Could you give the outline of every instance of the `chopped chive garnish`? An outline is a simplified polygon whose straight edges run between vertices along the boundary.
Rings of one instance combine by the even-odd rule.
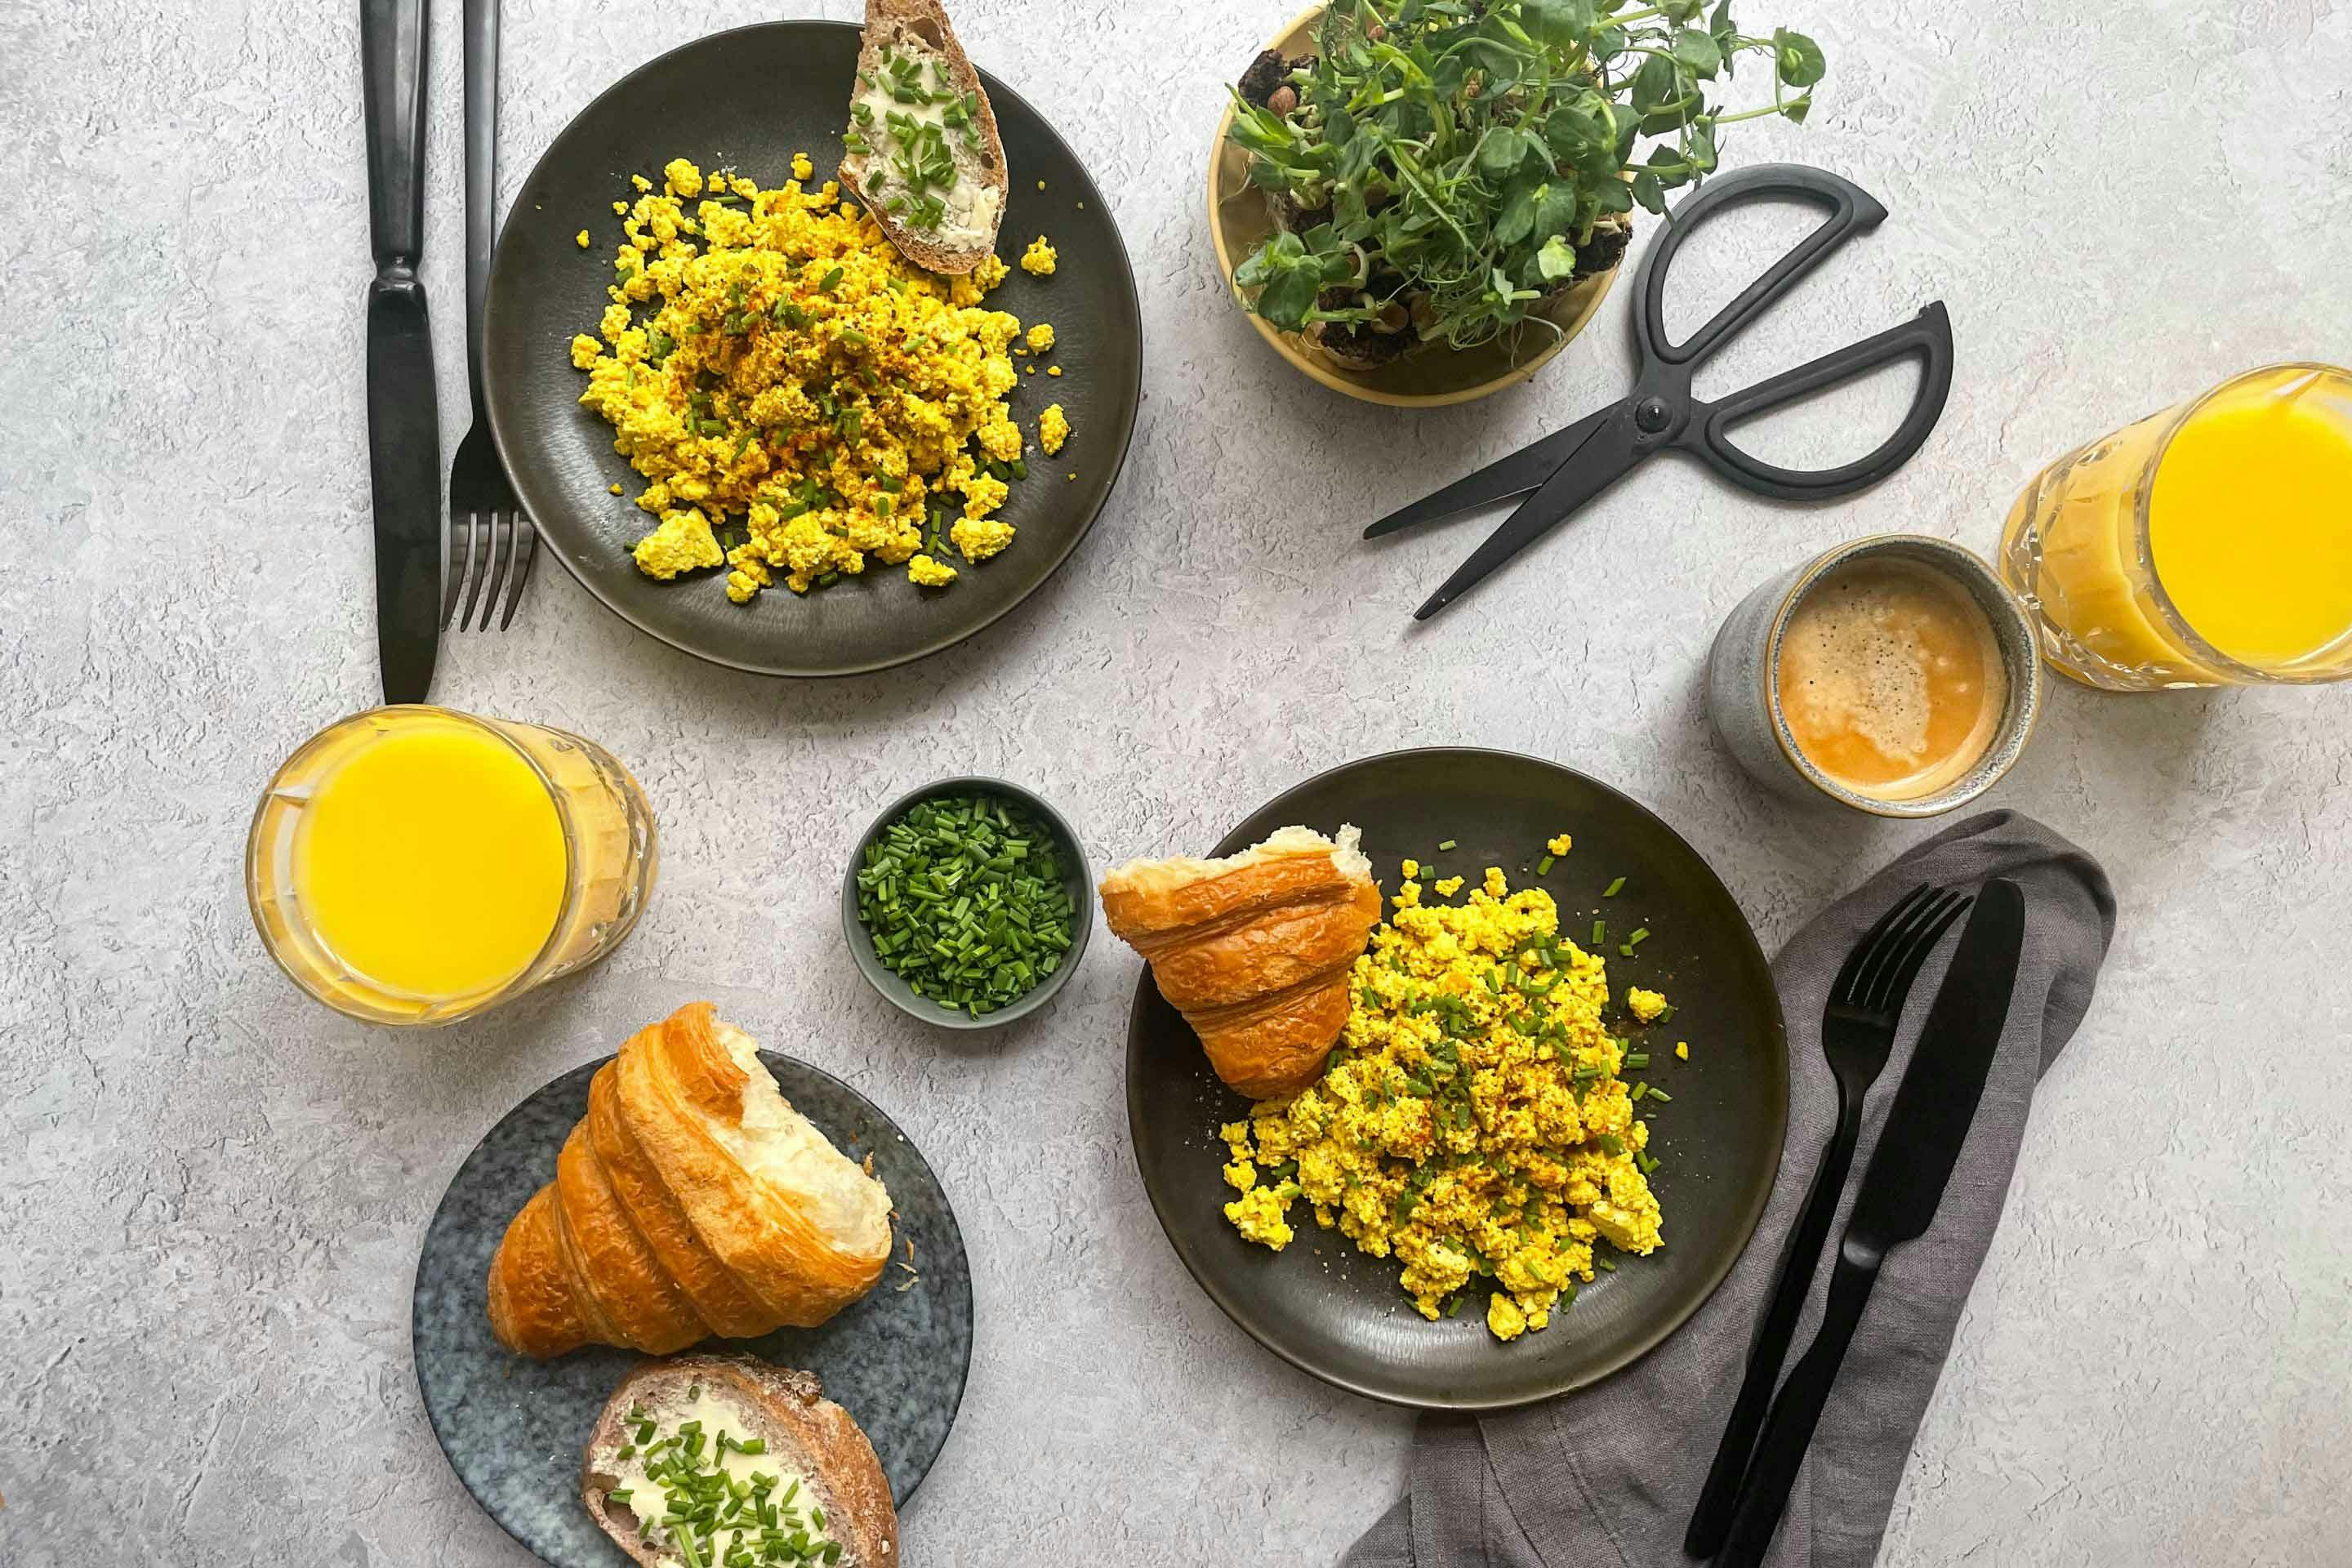
[[[1650,1061],[1649,1052],[1632,1052],[1625,1055],[1623,1058],[1623,1066],[1629,1068],[1639,1069],[1646,1068]]]
[[[1620,876],[1612,880],[1601,895],[1605,898],[1613,898],[1620,892],[1625,884],[1626,878]]]
[[[859,913],[878,960],[919,994],[946,1009],[981,1016],[1010,1005],[1056,973],[1072,942],[1076,912],[1064,883],[1064,865],[1048,827],[1018,806],[994,795],[942,796],[919,803],[866,845],[856,878]]]
[[[1555,863],[1555,858],[1548,854],[1539,860],[1536,869],[1538,876],[1549,874]]]
[[[1457,846],[1457,840],[1448,839],[1440,843],[1437,847],[1438,850],[1442,852],[1454,850]]]
[[[1646,927],[1636,927],[1630,934],[1627,940],[1628,946],[1638,946],[1650,934]]]
[[[1602,1270],[1613,1273],[1616,1269],[1616,1266],[1613,1261],[1604,1257],[1601,1257],[1594,1259],[1596,1266]]]
[[[1663,1089],[1652,1088],[1649,1092],[1649,1097],[1663,1102],[1671,1102],[1673,1096]]]
[[[1595,920],[1592,928],[1592,941],[1595,947],[1606,942],[1606,922],[1602,920]]]

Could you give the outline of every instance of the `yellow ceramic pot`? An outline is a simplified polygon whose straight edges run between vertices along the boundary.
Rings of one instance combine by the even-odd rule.
[[[1282,331],[1254,313],[1247,318],[1262,338],[1296,368],[1327,387],[1363,401],[1394,406],[1442,406],[1475,400],[1529,379],[1587,325],[1610,290],[1618,271],[1613,268],[1586,279],[1544,308],[1541,314],[1560,329],[1557,336],[1535,328],[1519,335],[1516,343],[1500,340],[1462,352],[1439,343],[1423,346],[1386,365],[1367,372],[1345,366],[1297,334]],[[1230,101],[1217,127],[1207,183],[1209,230],[1221,273],[1230,293],[1235,269],[1275,228],[1262,194],[1246,184],[1246,154],[1228,140],[1234,112]],[[1300,13],[1265,46],[1293,57],[1307,49],[1325,7],[1318,4]]]

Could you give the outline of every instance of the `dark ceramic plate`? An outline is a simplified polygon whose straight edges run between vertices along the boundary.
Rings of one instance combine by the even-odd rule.
[[[1291,1210],[1298,1235],[1280,1255],[1243,1240],[1224,1218],[1218,1125],[1247,1115],[1248,1103],[1216,1079],[1194,1035],[1142,974],[1130,1019],[1128,1083],[1131,1134],[1143,1183],[1177,1254],[1207,1292],[1239,1326],[1284,1360],[1333,1384],[1374,1398],[1418,1407],[1470,1410],[1509,1406],[1582,1387],[1626,1365],[1663,1341],[1712,1293],[1748,1240],[1777,1172],[1786,1119],[1787,1053],[1782,1016],[1765,958],[1731,895],[1695,850],[1660,819],[1620,792],[1563,767],[1515,753],[1451,749],[1399,752],[1344,765],[1284,794],[1241,823],[1210,853],[1233,854],[1289,823],[1328,831],[1354,823],[1387,894],[1408,855],[1476,886],[1486,866],[1502,866],[1515,888],[1543,886],[1559,902],[1563,929],[1582,945],[1597,915],[1617,934],[1643,924],[1651,932],[1630,960],[1605,947],[1612,994],[1620,1005],[1629,984],[1664,989],[1677,1010],[1671,1022],[1627,1028],[1654,1056],[1646,1076],[1674,1095],[1651,1116],[1666,1246],[1645,1259],[1622,1256],[1544,1330],[1504,1345],[1484,1327],[1485,1291],[1473,1291],[1459,1318],[1425,1321],[1398,1287],[1396,1262],[1360,1255],[1338,1231],[1319,1231],[1304,1205]],[[1547,877],[1534,875],[1547,839],[1567,831],[1575,844]],[[1689,1062],[1671,1058],[1675,1039],[1691,1042]],[[1617,876],[1627,879],[1617,899],[1601,897]]]
[[[571,337],[597,330],[620,233],[610,205],[676,155],[780,185],[795,152],[809,153],[819,183],[835,173],[859,41],[856,26],[820,20],[760,24],[705,37],[652,60],[604,91],[556,138],[520,191],[499,239],[488,289],[484,349],[488,412],[508,471],[546,547],[605,605],[663,642],[715,662],[766,675],[825,676],[876,670],[941,650],[996,621],[1039,587],[1076,548],[1105,504],[1125,458],[1139,408],[1142,347],[1139,300],[1126,251],[1108,206],[1073,153],[1040,115],[1001,80],[982,73],[1001,129],[1011,179],[998,249],[1010,262],[1041,233],[1059,250],[1057,272],[1041,280],[1015,268],[988,302],[1029,323],[1053,323],[1061,377],[1023,374],[1011,401],[1015,421],[1034,436],[1038,413],[1056,401],[1068,411],[1074,432],[1057,458],[1038,454],[999,515],[1019,530],[1014,544],[941,594],[919,593],[898,569],[876,570],[802,599],[779,585],[743,607],[728,602],[713,572],[662,583],[637,572],[628,551],[652,520],[633,504],[642,483],[613,449],[612,429],[577,401],[585,379],[569,362]],[[584,226],[593,243],[583,251],[573,237]]]
[[[485,1287],[490,1259],[513,1214],[552,1175],[562,1142],[586,1108],[589,1083],[601,1060],[571,1070],[527,1099],[493,1127],[459,1169],[427,1229],[415,1282],[413,1323],[414,1359],[425,1411],[451,1466],[471,1494],[509,1533],[556,1568],[625,1568],[629,1561],[589,1518],[578,1494],[583,1448],[607,1398],[640,1356],[611,1348],[588,1348],[542,1363],[507,1352],[490,1334]],[[868,1435],[902,1509],[943,1447],[963,1393],[972,1345],[971,1279],[959,1228],[943,1191],[920,1154],[883,1112],[849,1086],[805,1062],[761,1051],[786,1098],[853,1159],[869,1153],[897,1207],[898,1260],[911,1238],[919,1282],[900,1291],[906,1273],[892,1266],[873,1292],[817,1330],[785,1330],[755,1341],[704,1341],[698,1351],[750,1355],[813,1373]]]

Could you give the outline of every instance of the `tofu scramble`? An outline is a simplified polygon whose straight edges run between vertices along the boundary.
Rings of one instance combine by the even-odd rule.
[[[1425,905],[1410,861],[1390,919],[1354,965],[1351,1012],[1319,1083],[1288,1100],[1261,1102],[1250,1119],[1221,1129],[1232,1157],[1223,1175],[1239,1194],[1223,1211],[1244,1237],[1278,1251],[1294,1237],[1287,1211],[1303,1198],[1322,1228],[1338,1228],[1365,1253],[1402,1262],[1402,1286],[1423,1317],[1434,1320],[1477,1279],[1492,1280],[1486,1321],[1499,1340],[1542,1329],[1609,1260],[1594,1257],[1599,1242],[1640,1256],[1662,1246],[1660,1206],[1647,1182],[1649,1126],[1634,1113],[1643,1090],[1620,1076],[1648,1060],[1603,1025],[1609,992],[1603,960],[1560,935],[1555,901],[1539,888],[1512,893],[1499,867],[1460,905]]]
[[[572,339],[572,362],[589,377],[581,399],[615,428],[614,447],[647,482],[635,503],[657,521],[633,550],[638,569],[657,579],[724,565],[728,598],[744,604],[778,581],[800,595],[864,573],[872,561],[908,567],[912,583],[941,588],[958,577],[947,556],[979,563],[1010,546],[1015,530],[993,515],[1026,472],[1025,440],[1003,400],[1018,383],[1012,358],[1053,334],[981,303],[1010,269],[992,256],[968,277],[939,278],[907,262],[866,214],[840,203],[837,184],[803,190],[814,169],[803,153],[781,189],[673,159],[660,185],[636,175],[634,204],[616,204],[625,229],[599,332]]]

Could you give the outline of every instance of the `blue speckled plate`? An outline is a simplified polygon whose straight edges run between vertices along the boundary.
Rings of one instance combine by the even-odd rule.
[[[628,1560],[590,1519],[578,1497],[583,1449],[604,1404],[640,1356],[610,1348],[588,1348],[542,1363],[509,1353],[495,1342],[487,1317],[486,1283],[490,1259],[512,1215],[553,1173],[561,1144],[586,1106],[594,1061],[565,1073],[519,1104],[488,1132],[458,1170],[426,1231],[414,1293],[413,1352],[425,1411],[452,1468],[471,1494],[509,1533],[556,1568],[627,1568]],[[971,1275],[958,1225],[936,1175],[889,1118],[850,1086],[803,1061],[764,1050],[761,1056],[789,1101],[853,1159],[869,1153],[897,1207],[898,1260],[911,1238],[919,1282],[901,1291],[906,1272],[893,1266],[873,1292],[815,1331],[785,1330],[755,1341],[706,1341],[698,1350],[752,1355],[814,1373],[869,1437],[903,1509],[945,1445],[963,1393],[973,1343]]]

